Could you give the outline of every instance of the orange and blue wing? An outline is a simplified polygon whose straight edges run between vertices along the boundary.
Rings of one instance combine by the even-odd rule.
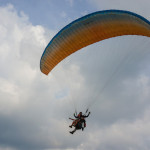
[[[106,11],[101,11],[90,14],[76,20],[69,24],[57,33],[50,42],[45,49],[45,50],[41,58],[40,64],[40,68],[43,73],[47,75],[56,65],[68,56],[84,47],[85,47],[96,42],[102,41],[102,40],[118,36],[127,35],[138,35],[150,37],[150,23],[148,20],[141,16],[137,14],[128,11],[118,10],[104,10]]]

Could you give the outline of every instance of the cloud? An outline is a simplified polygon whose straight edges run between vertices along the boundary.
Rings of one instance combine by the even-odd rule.
[[[111,39],[92,45],[72,55],[59,64],[48,76],[43,75],[40,71],[39,65],[41,56],[49,40],[55,35],[56,31],[46,29],[39,25],[35,26],[29,21],[28,16],[22,12],[18,12],[11,4],[4,7],[0,7],[0,67],[1,71],[0,76],[0,134],[0,150],[35,149],[88,149],[108,149],[112,150],[121,148],[124,149],[130,148],[135,149],[147,149],[149,146],[149,134],[148,130],[149,122],[149,92],[150,86],[149,57],[149,38],[129,36]],[[80,131],[73,136],[69,134],[69,125],[71,121],[67,119],[73,115],[76,106],[79,111],[83,111],[91,103],[91,115],[87,120],[87,127],[84,132]],[[119,65],[121,67],[115,67]]]
[[[60,84],[55,77],[52,76],[56,73],[52,73],[49,77],[44,75],[40,72],[39,62],[40,64],[40,58],[44,49],[50,38],[54,36],[55,31],[50,31],[45,29],[41,26],[34,26],[29,22],[28,18],[25,14],[17,12],[13,5],[8,5],[5,7],[0,7],[0,31],[2,34],[0,37],[0,58],[0,66],[1,70],[0,79],[1,86],[0,91],[1,100],[0,101],[0,149],[23,149],[46,149],[74,147],[81,140],[77,139],[76,142],[72,141],[68,142],[71,136],[68,131],[68,126],[70,121],[67,122],[68,118],[68,112],[72,113],[70,106],[68,98],[70,98],[70,95],[67,95],[67,99],[62,96],[58,96],[60,92],[62,92],[65,87],[68,89],[68,85],[62,83],[62,89]],[[77,66],[71,66],[70,71],[74,70]],[[63,64],[57,67],[63,70]],[[62,73],[62,77],[67,76]],[[58,71],[58,75],[57,76],[61,75]],[[77,73],[76,71],[73,73]]]
[[[39,127],[37,121],[37,125],[35,128],[37,118],[36,118],[40,108],[45,109],[39,106],[42,105],[43,101],[38,101],[35,89],[36,85],[40,83],[38,77],[40,73],[39,68],[39,63],[42,52],[47,42],[46,35],[46,31],[43,27],[39,26],[34,26],[28,21],[28,17],[24,15],[18,13],[12,5],[8,5],[5,7],[0,7],[0,34],[1,32],[0,41],[0,66],[1,70],[0,81],[1,85],[0,92],[1,97],[0,104],[0,128],[1,132],[0,139],[0,145],[3,147],[11,147],[15,149],[31,149],[34,147],[40,147],[38,143],[41,141],[38,137],[42,137],[39,135],[36,137],[35,135]],[[39,88],[40,91],[40,85]]]
[[[132,122],[124,121],[120,121],[103,128],[99,129],[99,127],[97,126],[95,126],[96,129],[94,133],[92,132],[88,135],[89,137],[88,141],[80,146],[81,149],[87,149],[89,148],[97,150],[100,149],[104,150],[107,149],[117,149],[115,150],[124,149],[122,150],[129,149],[134,149],[138,150],[143,149],[148,150],[149,148],[149,133],[150,135],[149,128],[149,123],[150,125],[149,116],[149,110],[148,108],[146,112],[145,110],[145,114],[141,117]],[[93,143],[92,147],[91,144],[89,143]]]

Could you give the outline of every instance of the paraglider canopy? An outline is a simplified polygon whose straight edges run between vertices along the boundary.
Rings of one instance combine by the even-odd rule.
[[[74,21],[65,27],[56,34],[47,46],[41,58],[40,64],[40,68],[43,73],[47,75],[57,64],[68,56],[82,48],[89,45],[102,40],[118,36],[127,35],[139,35],[146,36],[150,37],[150,22],[141,16],[137,14],[128,11],[118,10],[106,10],[104,11],[99,11],[85,16]]]

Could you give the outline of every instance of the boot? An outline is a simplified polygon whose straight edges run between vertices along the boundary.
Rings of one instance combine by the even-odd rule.
[[[71,131],[69,132],[72,134],[75,132]]]

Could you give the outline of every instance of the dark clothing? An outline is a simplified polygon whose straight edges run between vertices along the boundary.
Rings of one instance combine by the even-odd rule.
[[[86,119],[89,115],[90,113],[89,111],[88,115],[82,115],[82,112],[77,115],[77,117],[74,113],[74,117],[77,118],[75,120],[70,118],[72,120],[74,120],[71,126],[68,126],[72,128],[73,125],[75,128],[73,131],[70,131],[71,135],[72,134],[78,129],[82,129],[82,132],[86,126],[86,124],[85,117]],[[82,127],[82,125],[84,122],[84,127]],[[80,125],[80,126],[79,127],[79,125]]]
[[[83,115],[79,113],[77,116],[74,114],[74,117],[81,120],[79,121],[82,123],[84,123],[84,127],[86,127],[86,123],[85,118],[87,118],[89,116],[90,112],[89,111],[88,115]]]

